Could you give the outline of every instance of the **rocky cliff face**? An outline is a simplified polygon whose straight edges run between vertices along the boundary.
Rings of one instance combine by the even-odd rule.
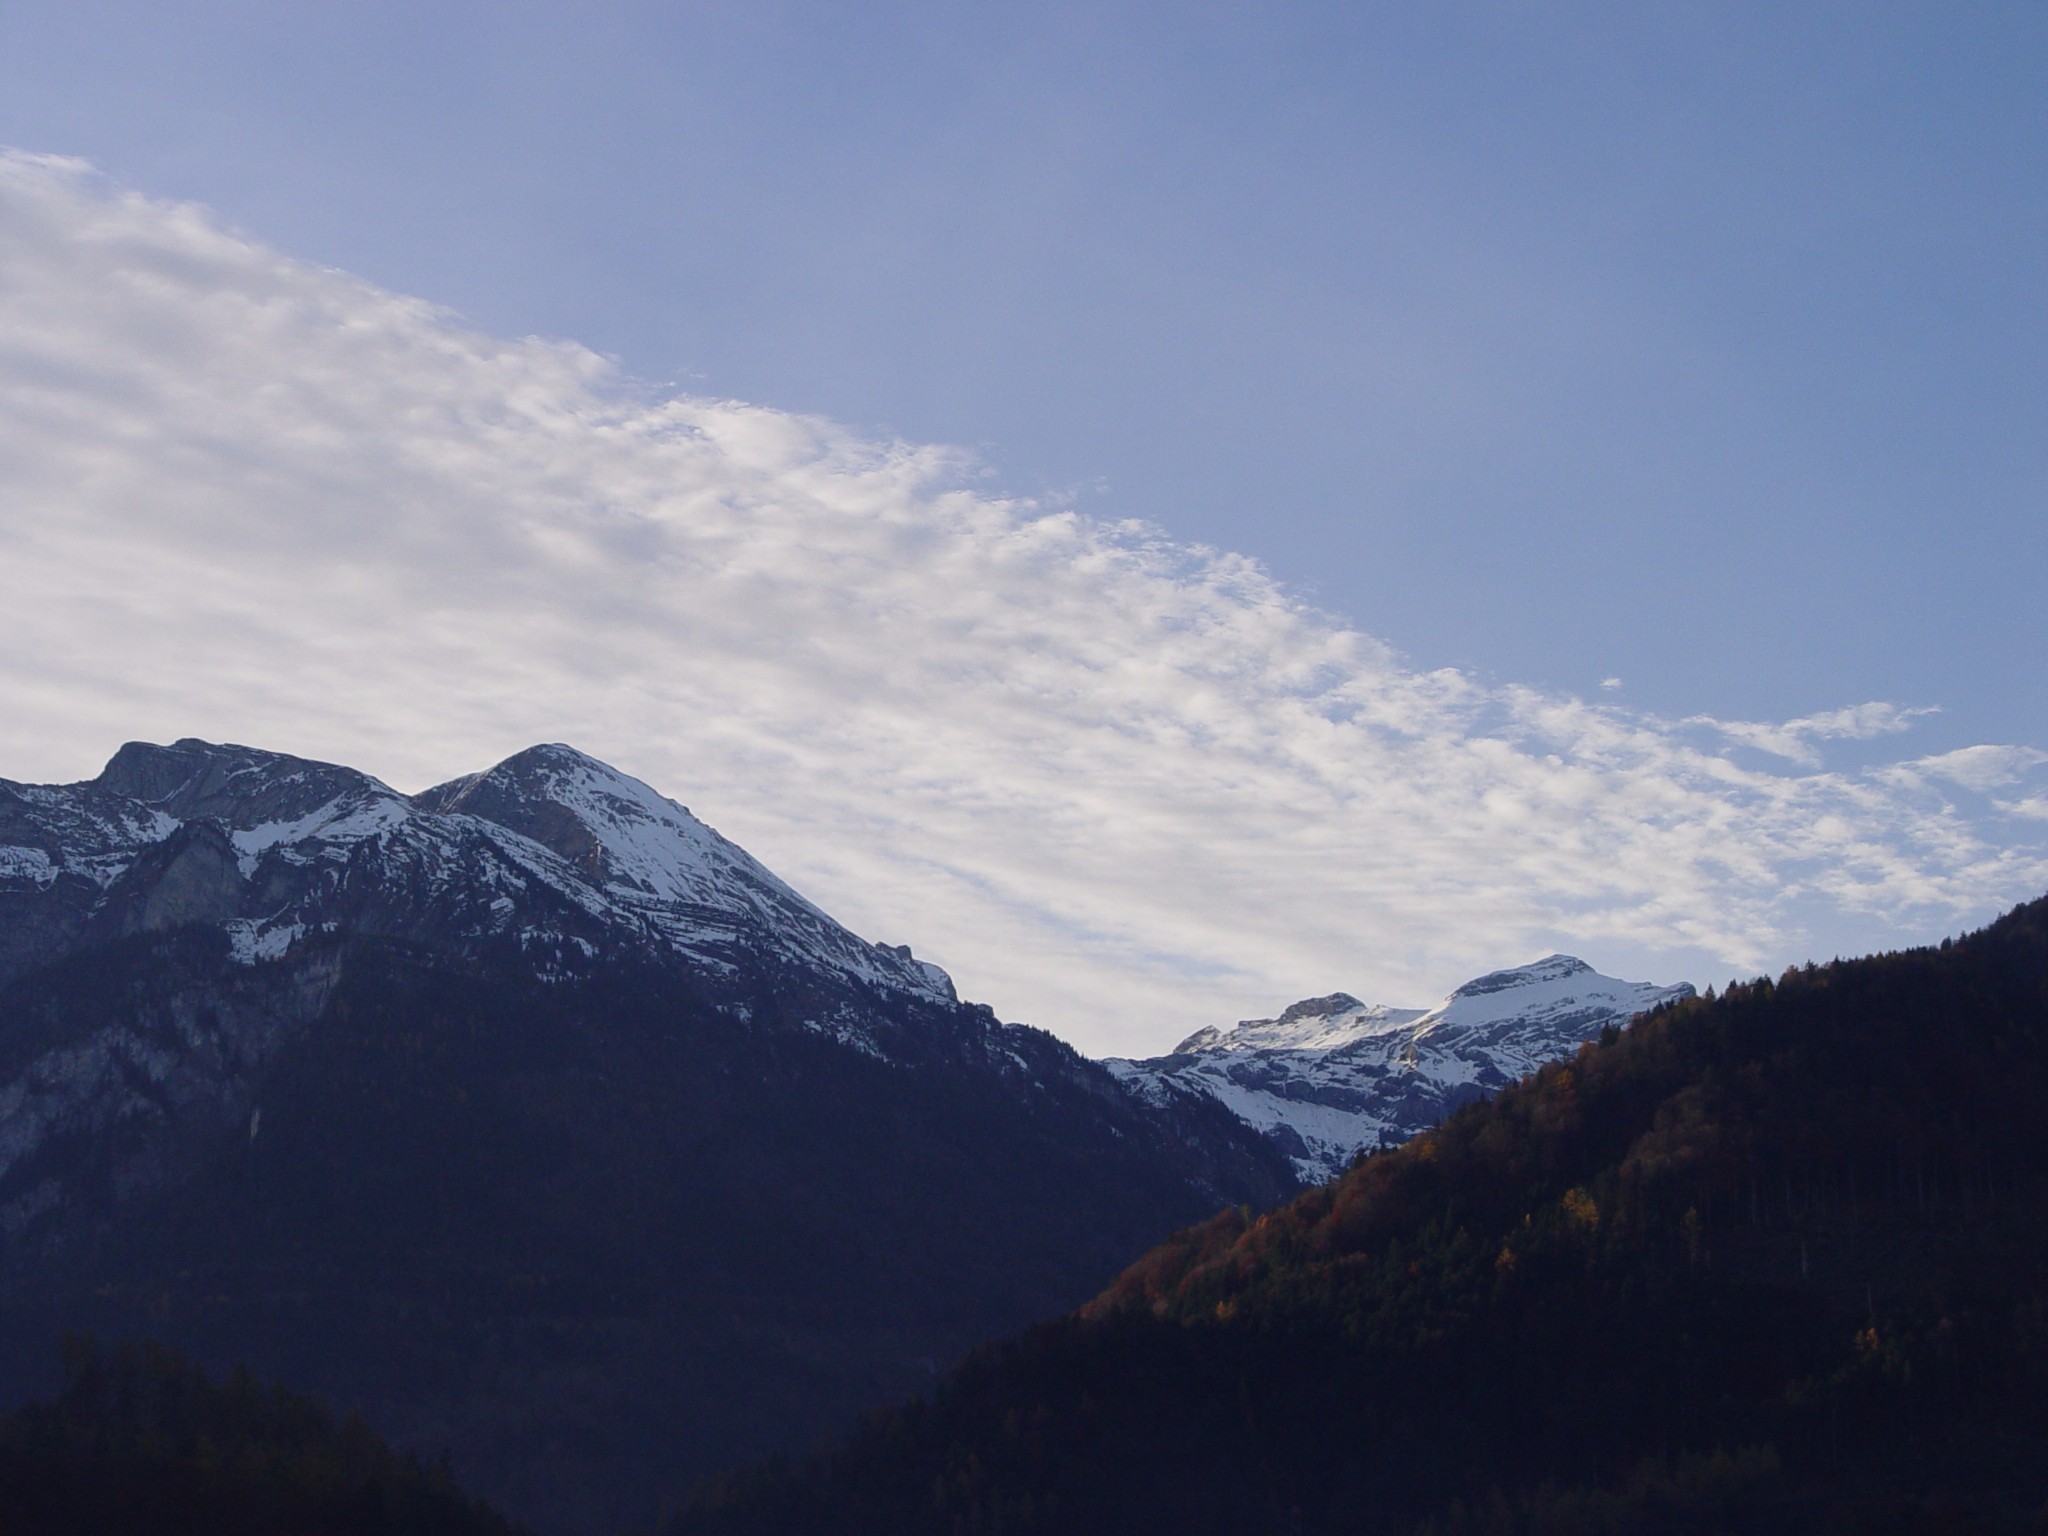
[[[1553,955],[1541,961],[1475,978],[1430,1010],[1367,1005],[1344,993],[1297,1002],[1277,1017],[1197,1031],[1164,1057],[1107,1063],[1132,1090],[1162,1104],[1202,1095],[1222,1104],[1284,1151],[1304,1180],[1317,1183],[1340,1172],[1359,1152],[1407,1139],[1468,1101],[1491,1093],[1636,1014],[1694,993],[1686,983],[1668,987],[1604,977],[1573,956]]]

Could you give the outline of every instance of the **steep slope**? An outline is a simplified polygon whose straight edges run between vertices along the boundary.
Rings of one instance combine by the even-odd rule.
[[[1601,975],[1576,957],[1555,955],[1529,965],[1491,973],[1462,985],[1433,1010],[1367,1005],[1344,993],[1296,1002],[1277,1018],[1197,1031],[1165,1057],[1105,1063],[1128,1087],[1162,1105],[1188,1093],[1209,1095],[1275,1143],[1307,1183],[1332,1178],[1362,1152],[1405,1141],[1466,1103],[1500,1089],[1640,1013],[1693,995],[1693,987],[1630,983]]]
[[[801,1443],[860,1406],[918,1386],[969,1345],[1076,1303],[1161,1233],[1231,1202],[1270,1202],[1296,1187],[1284,1161],[1213,1103],[1145,1106],[1058,1040],[957,1001],[942,971],[854,936],[676,804],[569,748],[540,747],[411,800],[348,768],[192,741],[127,748],[89,785],[0,787],[0,953],[10,958],[0,985],[0,1381],[27,1392],[59,1329],[158,1337],[220,1367],[241,1361],[362,1412],[405,1445],[452,1450],[464,1479],[518,1516],[570,1531],[650,1519],[660,1497],[737,1458]]]
[[[552,744],[529,749],[482,773],[426,791],[413,803],[434,814],[474,817],[545,846],[596,888],[615,912],[639,920],[648,934],[704,964],[730,965],[733,950],[760,949],[760,935],[771,935],[786,970],[809,969],[859,984],[950,1002],[956,999],[950,979],[939,967],[914,961],[905,948],[865,943],[844,929],[735,845],[647,786],[572,749]]]
[[[2048,992],[2048,900],[1951,945],[1799,972],[1665,1007],[1264,1217],[1227,1213],[1160,1246],[1080,1314],[974,1357],[928,1401],[875,1417],[852,1442],[802,1468],[727,1479],[679,1522],[674,1535],[1285,1530],[1304,1533],[2037,1532],[2048,1513]]]

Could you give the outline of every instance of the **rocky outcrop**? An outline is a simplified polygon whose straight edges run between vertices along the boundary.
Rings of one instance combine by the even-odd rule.
[[[230,834],[216,820],[204,819],[184,823],[166,838],[142,851],[131,865],[109,885],[99,916],[100,923],[113,935],[159,932],[192,925],[222,926],[242,915],[248,890]]]

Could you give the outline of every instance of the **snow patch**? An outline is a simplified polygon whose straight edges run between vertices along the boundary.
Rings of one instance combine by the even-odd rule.
[[[55,881],[60,871],[42,849],[14,846],[0,846],[0,880],[30,881],[40,887],[46,887]]]
[[[265,852],[283,846],[287,856],[306,857],[305,844],[324,844],[312,855],[341,860],[354,844],[400,825],[416,813],[394,793],[369,794],[355,789],[295,820],[270,822],[230,833],[243,877],[251,877]]]
[[[234,919],[224,925],[230,944],[230,956],[237,964],[249,965],[280,958],[308,931],[305,923],[269,924],[264,920]]]

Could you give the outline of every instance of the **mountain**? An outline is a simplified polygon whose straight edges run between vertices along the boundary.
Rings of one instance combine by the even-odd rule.
[[[1297,1002],[1276,1017],[1195,1032],[1164,1057],[1104,1062],[1133,1091],[1161,1106],[1193,1093],[1213,1097],[1287,1154],[1305,1183],[1319,1183],[1340,1173],[1362,1152],[1408,1140],[1465,1103],[1498,1090],[1640,1013],[1693,995],[1693,987],[1630,983],[1601,975],[1573,956],[1555,956],[1470,980],[1429,1011],[1364,1004],[1344,992]]]
[[[925,1399],[873,1416],[857,1435],[807,1462],[725,1478],[680,1518],[670,1536],[929,1536],[1278,1531],[1314,1536],[1529,1536],[1548,1532],[1907,1536],[2048,1530],[2048,940],[2047,898],[1941,946],[1806,969],[1663,1006],[1268,1214],[1226,1212],[1163,1243],[1078,1313],[977,1353]]]
[[[348,767],[191,740],[124,746],[95,781],[58,787],[0,783],[0,1383],[15,1401],[45,1385],[50,1343],[62,1329],[162,1340],[219,1369],[242,1363],[356,1411],[402,1446],[452,1453],[462,1479],[516,1517],[566,1532],[643,1522],[696,1475],[811,1439],[864,1406],[919,1387],[968,1346],[1076,1304],[1160,1235],[1228,1204],[1272,1202],[1298,1187],[1284,1159],[1212,1101],[1145,1104],[1058,1040],[958,1000],[939,968],[852,934],[678,804],[569,747],[541,746],[410,798]]]
[[[645,785],[564,745],[535,746],[488,770],[409,798],[354,770],[246,748],[184,740],[168,748],[131,742],[88,785],[0,787],[0,981],[82,946],[198,922],[220,928],[243,963],[280,956],[311,931],[403,938],[557,980],[589,972],[599,957],[680,960],[696,974],[734,979],[735,995],[720,1002],[746,1016],[737,978],[764,975],[800,988],[814,1028],[830,1029],[836,1002],[873,992],[951,1004],[956,998],[944,971],[850,934],[735,845]]]

